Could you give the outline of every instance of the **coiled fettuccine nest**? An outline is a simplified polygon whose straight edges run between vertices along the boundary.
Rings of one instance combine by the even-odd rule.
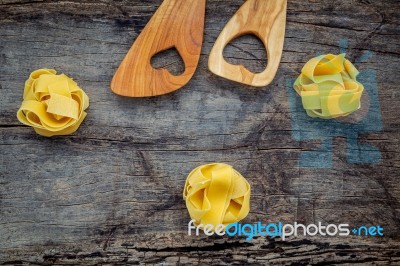
[[[63,74],[57,76],[55,70],[47,69],[40,69],[32,73],[25,84],[23,99],[21,106],[17,113],[19,121],[34,128],[37,133],[43,136],[49,137],[59,135],[68,135],[74,133],[87,115],[85,111],[89,105],[89,99],[85,92],[70,78]]]
[[[190,216],[195,221],[195,225],[199,226],[201,224],[206,225],[210,224],[215,226],[222,224],[226,226],[244,219],[248,215],[250,208],[250,186],[244,177],[231,166],[226,164],[220,164],[216,163],[198,167],[191,172],[187,178],[183,194]]]
[[[361,98],[364,88],[362,84],[356,80],[359,72],[351,62],[345,58],[345,54],[335,55],[329,54],[319,56],[312,59],[303,67],[302,72],[294,84],[295,89],[302,99],[303,106],[309,116],[329,119],[346,116],[361,108]]]

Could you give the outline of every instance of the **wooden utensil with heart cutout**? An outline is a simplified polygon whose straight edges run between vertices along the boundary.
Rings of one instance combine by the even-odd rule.
[[[119,95],[130,97],[146,97],[162,95],[178,90],[189,82],[195,72],[199,61],[203,39],[206,0],[165,0],[151,19],[137,39],[131,48],[116,72],[111,83],[111,88],[113,92]],[[184,62],[185,66],[185,70],[183,74],[178,76],[172,75],[167,69],[156,69],[151,66],[151,59],[154,55],[175,47]]]
[[[209,61],[209,67],[210,71],[217,75],[236,82],[258,87],[262,87],[271,83],[275,76],[279,66],[282,54],[285,34],[286,18],[287,0],[247,0],[229,22],[225,27],[219,36],[210,54]],[[267,50],[268,62],[267,68],[262,73],[253,73],[241,65],[233,65],[228,63],[223,56],[223,52],[226,45],[236,38],[247,34],[252,34],[258,37],[264,44]]]

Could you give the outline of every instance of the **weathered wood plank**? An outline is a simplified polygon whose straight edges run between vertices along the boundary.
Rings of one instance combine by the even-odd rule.
[[[46,1],[26,1],[2,0],[0,7],[0,263],[21,264],[130,264],[268,264],[399,264],[400,184],[400,118],[397,111],[400,98],[398,78],[400,62],[399,1],[289,1],[287,33],[282,63],[276,79],[267,89],[253,89],[221,79],[211,74],[207,68],[208,53],[222,28],[243,1],[208,0],[204,46],[198,71],[187,87],[173,94],[151,99],[130,99],[118,97],[110,92],[109,84],[116,68],[161,1]],[[318,53],[338,53],[340,39],[348,40],[348,58],[354,62],[369,49],[374,55],[360,66],[361,70],[376,70],[383,126],[384,131],[362,134],[360,140],[380,148],[382,159],[378,165],[352,165],[347,162],[346,136],[335,137],[333,141],[333,167],[326,169],[299,168],[299,158],[303,151],[318,149],[321,140],[297,141],[293,138],[287,81],[297,76],[303,64]],[[315,223],[347,222],[354,225],[379,224],[385,227],[385,236],[381,238],[292,238],[286,241],[270,238],[258,238],[250,243],[238,238],[187,237],[186,228],[189,218],[181,194],[186,176],[195,166],[212,161],[232,163],[253,185],[252,210],[245,222],[272,221]],[[90,96],[91,104],[88,117],[75,136],[47,139],[35,135],[32,130],[19,124],[15,115],[21,100],[23,83],[30,71],[43,67],[52,67],[73,77]],[[244,62],[249,68],[262,69],[264,50],[254,38],[246,37],[227,48],[225,55],[233,63]],[[181,66],[172,59],[160,59],[159,64],[177,69]]]

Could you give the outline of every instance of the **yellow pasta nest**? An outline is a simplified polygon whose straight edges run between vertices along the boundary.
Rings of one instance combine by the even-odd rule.
[[[42,69],[32,72],[25,84],[23,99],[21,106],[17,113],[19,121],[29,126],[33,127],[38,134],[48,137],[60,135],[68,135],[74,133],[87,115],[85,111],[89,105],[89,98],[82,89],[78,87],[77,83],[65,75],[56,75],[56,70],[46,69]]]
[[[312,59],[303,67],[302,72],[294,84],[295,89],[302,99],[303,106],[309,116],[329,119],[347,116],[360,108],[361,104],[361,98],[364,88],[362,84],[356,80],[359,72],[351,62],[345,58],[345,54],[335,55],[330,54],[318,56]]]
[[[183,194],[184,199],[191,218],[195,221],[195,225],[200,226],[213,225],[215,229],[218,225],[222,224],[226,226],[244,219],[248,215],[250,208],[250,186],[244,177],[231,166],[226,164],[220,164],[216,163],[198,167],[191,172],[187,178]]]

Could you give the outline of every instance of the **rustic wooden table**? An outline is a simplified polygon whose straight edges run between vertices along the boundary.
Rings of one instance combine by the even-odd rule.
[[[132,99],[119,97],[110,92],[109,84],[114,72],[131,45],[162,1],[112,0],[93,1],[1,0],[0,7],[0,264],[70,265],[127,264],[143,263],[169,265],[178,264],[317,264],[400,264],[400,141],[399,92],[400,42],[400,3],[396,0],[373,1],[367,0],[289,0],[286,37],[282,63],[274,82],[266,88],[255,89],[227,81],[212,75],[207,68],[208,54],[222,28],[244,1],[240,0],[208,0],[204,43],[200,65],[189,85],[176,93],[152,99]],[[260,237],[248,242],[242,238],[187,236],[187,224],[190,219],[181,195],[186,176],[195,166],[214,161],[230,163],[246,177],[252,185],[251,212],[244,222],[271,221],[311,223],[348,223],[352,225],[381,225],[384,229],[384,237],[298,237],[283,241],[278,238]],[[333,130],[320,120],[312,127],[301,111],[293,109],[297,101],[288,85],[298,74],[305,62],[319,53],[337,53],[347,47],[347,58],[356,62],[364,54],[368,55],[359,66],[370,87],[365,110],[349,120],[336,124],[339,130]],[[32,70],[44,67],[54,68],[74,78],[89,95],[91,102],[87,118],[77,133],[71,136],[47,139],[36,135],[32,129],[21,125],[15,117],[21,101],[24,81]],[[224,55],[233,63],[244,62],[250,69],[261,70],[265,65],[263,48],[255,38],[245,37],[228,46]],[[177,72],[182,67],[171,53],[156,59],[154,64]],[[308,151],[319,150],[323,138],[323,148],[314,162],[307,159]],[[371,144],[377,149],[362,150],[356,142]],[[363,164],[352,164],[358,158],[364,158]],[[375,113],[371,119],[366,115],[370,110]],[[346,152],[346,141],[353,143]],[[353,126],[363,122],[363,128]],[[374,156],[382,157],[374,162]]]

